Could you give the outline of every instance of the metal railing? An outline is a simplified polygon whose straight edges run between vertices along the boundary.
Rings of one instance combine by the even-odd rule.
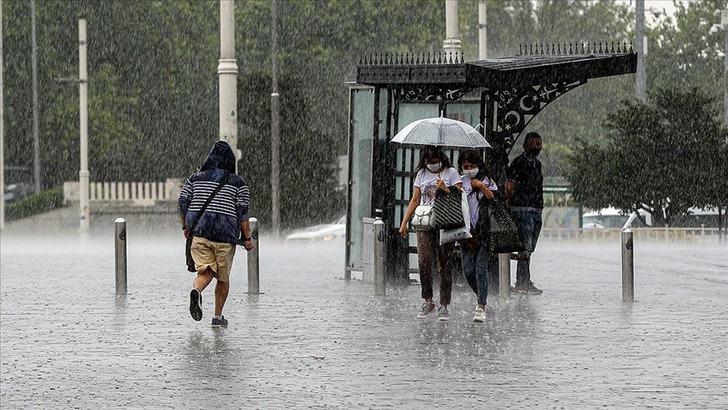
[[[90,182],[89,196],[91,201],[110,201],[143,200],[169,200],[170,198],[164,182]]]
[[[719,228],[700,227],[696,228],[675,228],[655,227],[653,228],[631,228],[635,239],[640,241],[665,242],[694,241],[719,239]],[[591,241],[595,242],[602,241],[619,241],[621,237],[621,228],[607,229],[552,228],[543,228],[540,234],[540,240],[563,241]],[[726,235],[725,229],[723,234]]]
[[[181,180],[169,179],[167,181],[131,182],[93,182],[89,183],[89,201],[94,202],[140,202],[173,201],[177,200],[181,187]],[[69,181],[64,183],[64,201],[79,201],[79,183],[76,181]]]

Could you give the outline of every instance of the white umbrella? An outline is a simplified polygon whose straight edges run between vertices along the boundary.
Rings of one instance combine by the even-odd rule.
[[[439,117],[437,118],[429,118],[415,121],[407,125],[399,132],[395,136],[391,141],[402,144],[417,145],[428,145],[452,147],[485,148],[491,147],[483,136],[474,128],[468,124],[448,118]]]

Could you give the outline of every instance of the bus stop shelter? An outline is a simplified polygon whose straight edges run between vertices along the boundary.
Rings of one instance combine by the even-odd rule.
[[[353,271],[361,271],[371,249],[365,246],[365,219],[381,216],[387,228],[386,262],[388,282],[409,282],[409,267],[417,260],[410,255],[416,253],[414,233],[407,239],[398,239],[396,233],[409,200],[421,148],[388,143],[396,133],[412,121],[425,118],[442,116],[465,122],[481,130],[492,147],[484,157],[498,184],[502,185],[510,151],[531,120],[550,103],[567,92],[586,83],[591,79],[635,73],[638,55],[626,43],[523,45],[516,56],[466,62],[443,53],[395,54],[373,54],[362,57],[357,68],[357,81],[349,87],[349,168],[345,270],[346,278]],[[458,150],[444,148],[453,163],[457,162]]]

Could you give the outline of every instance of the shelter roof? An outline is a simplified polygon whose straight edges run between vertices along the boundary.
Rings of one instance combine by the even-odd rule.
[[[574,81],[633,73],[636,71],[637,54],[620,45],[602,48],[600,43],[599,49],[595,46],[562,48],[554,46],[533,50],[533,46],[521,49],[521,53],[515,56],[488,59],[470,62],[444,57],[442,53],[434,56],[428,54],[382,55],[372,55],[361,60],[357,72],[357,82],[361,84],[384,86],[413,85],[453,85],[502,89],[530,85]]]

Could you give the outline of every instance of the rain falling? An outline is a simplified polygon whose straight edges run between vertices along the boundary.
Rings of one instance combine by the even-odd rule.
[[[421,408],[728,408],[728,216],[728,0],[186,0],[104,1],[0,0],[0,408],[202,408]]]

